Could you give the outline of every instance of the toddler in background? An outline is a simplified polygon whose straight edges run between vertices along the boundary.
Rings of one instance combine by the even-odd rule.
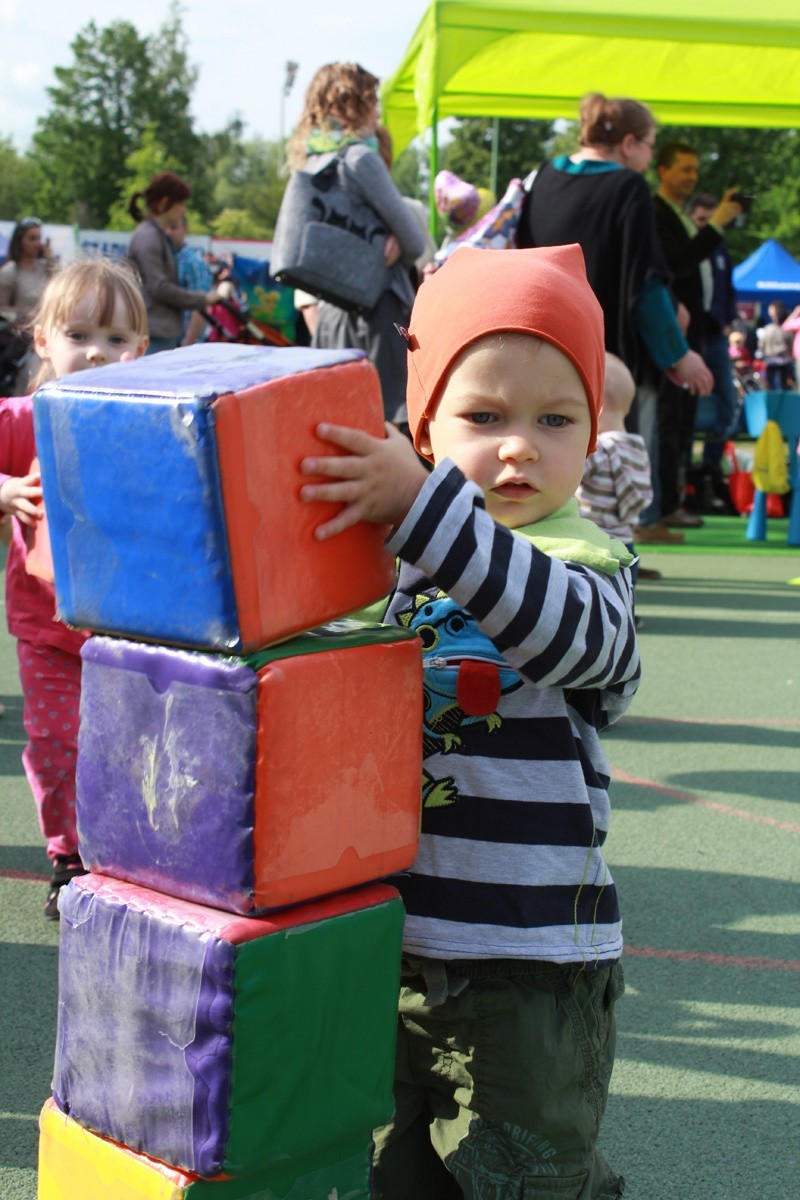
[[[743,332],[734,330],[729,333],[728,342],[729,340],[729,356],[737,366],[748,367],[752,366],[752,356],[746,346],[746,336]]]
[[[75,780],[81,670],[80,649],[87,635],[69,628],[57,619],[54,585],[26,572],[27,533],[43,516],[41,483],[38,472],[30,470],[36,454],[31,396],[0,399],[0,512],[11,514],[12,534],[6,566],[6,613],[9,632],[16,638],[23,697],[23,721],[28,741],[21,758],[37,807],[40,825],[53,870],[44,911],[46,918],[57,919],[59,889],[84,870],[78,852],[75,805]],[[47,285],[34,320],[34,346],[44,364],[35,383],[142,355],[148,345],[148,321],[140,290],[130,268],[98,258],[74,262],[55,275]]]
[[[393,1120],[375,1133],[375,1200],[550,1196],[605,1200],[621,1195],[623,1185],[596,1145],[614,1058],[616,998],[622,993],[622,933],[616,890],[602,852],[610,819],[608,764],[598,734],[626,710],[638,686],[639,662],[633,623],[629,552],[581,516],[575,496],[587,454],[594,449],[604,372],[603,315],[588,283],[579,246],[522,250],[459,249],[418,291],[407,336],[409,426],[416,450],[435,464],[429,473],[402,435],[388,427],[385,439],[327,424],[317,434],[340,450],[340,455],[304,459],[302,500],[343,505],[315,534],[325,539],[361,519],[395,526],[387,547],[401,559],[398,580],[384,619],[416,632],[422,641],[424,702],[422,817],[419,855],[411,870],[393,879],[406,904]]]
[[[620,539],[634,555],[634,529],[638,515],[652,500],[650,465],[644,438],[625,429],[625,421],[636,393],[636,385],[630,372],[623,362],[613,354],[606,353],[605,379],[602,408],[598,420],[597,448],[587,458],[580,487],[577,494],[582,514],[608,533],[611,537]],[[638,563],[634,560],[631,569],[635,585]],[[636,619],[637,628],[641,627],[641,618]]]

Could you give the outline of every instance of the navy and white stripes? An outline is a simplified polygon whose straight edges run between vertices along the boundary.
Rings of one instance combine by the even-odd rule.
[[[615,888],[601,853],[609,825],[608,766],[597,731],[623,714],[638,686],[639,662],[632,619],[630,574],[625,568],[611,576],[543,554],[524,536],[498,525],[485,511],[482,493],[447,461],[430,476],[407,519],[393,536],[389,547],[404,561],[386,618],[418,630],[425,646],[426,715],[422,834],[419,857],[412,871],[396,880],[407,907],[405,946],[408,953],[437,958],[523,957],[565,962],[611,960],[622,952],[621,928]],[[499,696],[489,712],[468,698],[460,663],[477,660],[499,674]]]

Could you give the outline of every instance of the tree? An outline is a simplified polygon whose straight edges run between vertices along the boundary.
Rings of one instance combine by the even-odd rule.
[[[17,221],[20,217],[36,212],[36,200],[39,184],[39,177],[36,167],[29,157],[18,154],[10,138],[0,138],[0,214],[5,219]]]
[[[235,239],[239,238],[248,239],[262,239],[266,237],[263,227],[257,223],[246,209],[224,208],[214,219],[212,223],[212,232],[215,237]]]
[[[167,21],[156,36],[142,38],[130,21],[117,21],[102,30],[92,20],[72,43],[74,65],[55,68],[56,84],[48,89],[52,107],[34,134],[34,156],[43,176],[39,205],[52,219],[104,226],[112,204],[118,198],[120,182],[126,178],[126,161],[137,147],[147,126],[152,124],[158,141],[179,170],[188,172],[199,148],[188,107],[197,72],[189,64],[178,8],[174,3]]]
[[[140,144],[126,159],[124,176],[117,184],[118,197],[112,204],[108,212],[107,225],[111,230],[129,230],[135,228],[136,222],[129,212],[129,202],[134,193],[144,191],[154,176],[165,171],[176,171],[177,167],[162,144],[158,141],[154,125],[149,123],[145,128]]]
[[[499,193],[503,192],[512,178],[525,176],[547,156],[549,142],[553,135],[553,123],[545,120],[531,120],[501,119],[499,123],[497,184]],[[453,140],[443,149],[442,166],[478,187],[491,187],[492,122],[484,119],[469,118],[459,121],[454,131]]]
[[[425,146],[415,140],[398,156],[393,165],[391,173],[395,184],[402,195],[427,201],[429,192],[429,179],[428,156]]]
[[[215,214],[228,210],[227,224],[236,219],[229,213],[244,212],[247,216],[248,232],[239,234],[227,233],[225,236],[272,237],[286,182],[281,172],[282,158],[280,142],[255,138],[245,142],[232,138],[212,167],[213,184],[212,201]]]

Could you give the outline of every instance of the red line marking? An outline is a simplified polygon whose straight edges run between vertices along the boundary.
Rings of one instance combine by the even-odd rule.
[[[665,959],[686,962],[700,962],[715,965],[749,969],[761,969],[795,971],[800,971],[800,961],[782,960],[754,957],[724,955],[704,952],[631,946],[626,944],[624,954],[636,957]]]
[[[752,813],[734,806],[724,804],[701,797],[695,794],[645,779],[633,776],[621,770],[612,769],[612,778],[619,782],[636,785],[687,803],[726,815],[737,817],[793,833],[800,833],[800,824],[783,821],[770,817]]]
[[[49,880],[49,876],[17,869],[7,868],[9,869],[0,869],[0,877],[11,879],[16,881],[20,881],[40,883],[47,883]]]

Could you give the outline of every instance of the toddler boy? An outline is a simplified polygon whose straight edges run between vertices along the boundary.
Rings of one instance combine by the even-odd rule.
[[[436,464],[429,474],[400,434],[387,428],[387,439],[324,424],[318,434],[344,452],[341,457],[307,458],[300,469],[318,479],[300,490],[304,501],[339,501],[344,507],[316,530],[323,539],[362,519],[394,525],[388,546],[400,559],[399,577],[385,619],[416,630],[423,643],[425,696],[422,836],[413,870],[395,879],[406,906],[393,1122],[376,1133],[375,1195],[383,1200],[547,1196],[584,1200],[620,1196],[623,1185],[596,1148],[615,1051],[614,1001],[622,992],[620,919],[614,885],[601,852],[609,826],[608,767],[597,732],[625,712],[639,680],[628,551],[580,515],[574,494],[595,439],[603,386],[604,354],[602,312],[587,282],[579,246],[507,251],[459,250],[418,292],[408,333],[408,420],[417,450]]]
[[[640,513],[652,500],[650,463],[644,439],[638,434],[628,432],[624,424],[636,394],[636,386],[630,371],[619,358],[607,352],[603,401],[598,424],[597,447],[587,459],[577,496],[582,514],[591,520],[611,536],[622,541],[630,552],[634,553],[634,526]],[[638,565],[635,561],[631,568],[635,586]],[[636,628],[642,627],[637,617]]]

